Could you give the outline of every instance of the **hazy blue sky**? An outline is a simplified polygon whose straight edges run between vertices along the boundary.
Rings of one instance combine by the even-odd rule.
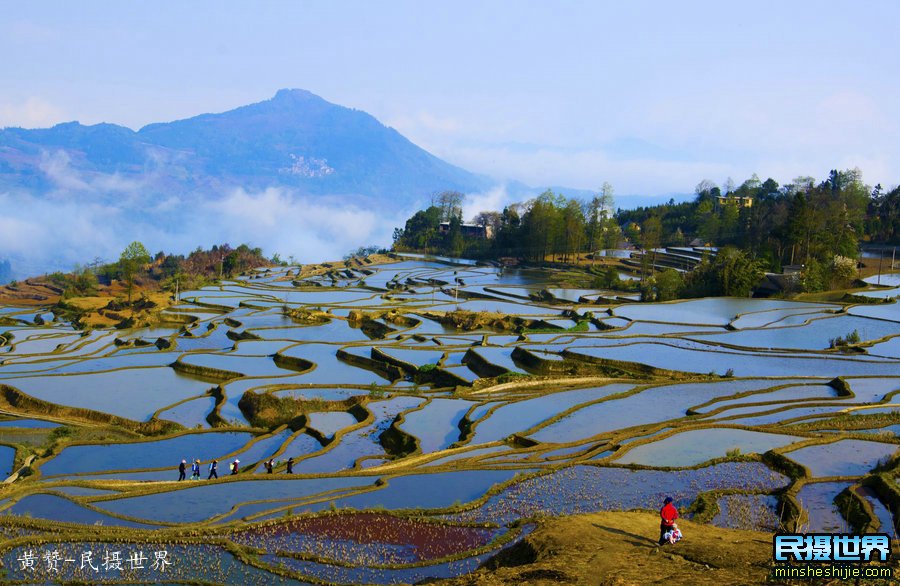
[[[433,153],[471,170],[534,184],[594,188],[609,180],[619,193],[685,192],[703,178],[742,180],[754,172],[784,181],[802,173],[822,178],[830,168],[860,166],[867,182],[893,185],[900,181],[900,35],[900,2],[757,1],[753,2],[467,2],[76,2],[3,2],[0,38],[0,125],[43,126],[74,119],[84,123],[113,122],[133,127],[215,111],[269,98],[279,87],[305,88],[333,102],[367,111]]]

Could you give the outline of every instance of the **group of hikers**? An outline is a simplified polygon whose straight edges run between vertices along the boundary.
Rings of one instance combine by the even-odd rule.
[[[201,473],[200,459],[195,459],[191,464],[191,480],[199,480]],[[218,478],[218,460],[214,459],[208,465],[208,479]],[[186,480],[187,462],[184,458],[178,466],[179,476],[178,481]],[[272,458],[271,458],[263,464],[268,474],[272,474],[278,463]],[[236,459],[229,464],[230,474],[237,475],[240,470],[240,460]],[[293,474],[294,457],[290,457],[286,463],[286,474]]]
[[[660,511],[660,528],[659,545],[674,544],[682,539],[682,534],[675,521],[680,517],[677,508],[673,505],[674,500],[671,496],[667,496]],[[196,458],[191,465],[191,480],[200,480],[200,460]],[[218,461],[214,458],[208,465],[209,474],[208,479],[218,478]],[[277,463],[273,457],[263,463],[267,473],[272,474]],[[187,461],[183,459],[179,466],[179,481],[186,479],[186,467]],[[235,459],[230,465],[231,475],[238,475],[240,468],[240,459]],[[286,463],[286,474],[293,474],[294,458],[290,457]]]

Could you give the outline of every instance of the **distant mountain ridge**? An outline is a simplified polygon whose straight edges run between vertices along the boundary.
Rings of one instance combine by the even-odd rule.
[[[119,179],[141,181],[149,191],[192,193],[230,185],[253,189],[283,185],[311,195],[352,195],[377,198],[390,196],[395,203],[423,198],[435,190],[452,189],[467,192],[488,188],[495,182],[440,160],[365,112],[335,105],[306,90],[279,90],[272,99],[216,114],[203,114],[182,120],[150,124],[137,131],[113,124],[82,125],[75,121],[44,129],[7,128],[0,131],[0,187],[47,191],[57,187],[60,165],[87,178],[115,174]]]
[[[279,90],[273,98],[220,113],[200,115],[176,121],[150,124],[138,130],[107,123],[91,125],[69,122],[42,129],[0,128],[0,283],[52,271],[65,270],[99,257],[112,261],[131,240],[140,239],[151,249],[185,253],[199,245],[246,242],[302,263],[339,257],[362,245],[389,245],[393,228],[398,227],[436,191],[452,190],[494,198],[499,193],[508,201],[524,201],[544,191],[516,181],[500,182],[449,164],[421,148],[365,112],[332,104],[306,90]],[[553,192],[589,200],[592,191],[553,187]],[[619,205],[643,205],[657,199],[622,197]]]

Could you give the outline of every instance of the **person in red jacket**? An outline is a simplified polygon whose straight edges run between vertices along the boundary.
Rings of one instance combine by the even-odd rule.
[[[664,501],[664,505],[660,510],[660,517],[661,519],[659,545],[663,545],[669,541],[664,537],[666,533],[673,530],[675,523],[679,516],[676,508],[673,504],[673,497],[667,496]]]

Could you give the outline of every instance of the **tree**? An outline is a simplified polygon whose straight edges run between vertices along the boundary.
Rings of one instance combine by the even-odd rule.
[[[735,187],[734,180],[729,176],[724,183],[724,187],[725,195],[729,195],[734,191]]]
[[[600,230],[602,203],[600,196],[595,196],[586,206],[585,215],[587,219],[588,245],[588,251],[591,255],[592,263],[595,256],[595,242]]]
[[[869,209],[869,221],[870,225],[869,232],[873,239],[885,242],[897,242],[900,238],[900,186],[884,194],[879,184],[872,193]]]
[[[435,206],[431,206],[427,209],[418,211],[410,218],[406,222],[405,228],[401,231],[395,229],[395,245],[413,249],[424,250],[436,244],[441,218],[441,209]]]
[[[712,181],[708,179],[703,179],[695,188],[695,194],[700,198],[709,197],[713,189],[718,189],[717,185]]]
[[[502,222],[502,217],[500,212],[494,211],[482,211],[476,215],[473,221],[476,225],[485,226],[489,231],[492,237],[496,237],[500,229]]]
[[[644,269],[648,264],[651,271],[655,268],[657,249],[661,245],[662,229],[661,221],[658,217],[650,216],[643,224],[641,228],[641,240],[644,251],[642,258],[642,279],[644,276]],[[649,260],[648,253],[652,255],[652,262]]]
[[[523,242],[526,246],[529,258],[543,262],[549,253],[553,251],[553,247],[560,239],[561,234],[560,217],[559,211],[556,205],[556,196],[552,191],[548,190],[530,202],[530,207],[522,219],[523,235]]]
[[[572,254],[572,260],[577,262],[577,257],[582,245],[585,223],[582,207],[579,201],[575,199],[570,199],[561,211],[562,215],[562,233],[565,242],[563,248],[564,261],[568,259],[569,252]]]
[[[604,182],[600,191],[600,211],[603,218],[611,217],[614,209],[615,200],[614,197],[614,187],[608,182]]]
[[[512,204],[504,208],[500,216],[500,224],[494,240],[494,248],[498,255],[514,256],[520,249],[520,230],[521,220],[519,210],[521,204]]]
[[[444,241],[442,249],[444,253],[454,257],[461,257],[465,242],[462,235],[462,222],[460,214],[454,214],[449,221],[449,227],[447,232],[444,237]]]
[[[129,305],[131,304],[135,275],[140,268],[150,262],[150,254],[142,243],[138,241],[132,241],[123,251],[120,256],[119,263],[122,274],[127,286],[128,301]]]
[[[750,258],[745,252],[733,247],[728,246],[720,249],[713,260],[705,259],[693,270],[686,277],[684,297],[729,296],[746,297],[759,282],[763,274],[761,262]]]
[[[831,288],[842,288],[847,286],[858,276],[857,263],[856,259],[835,255],[832,262],[831,272]]]
[[[684,286],[684,281],[682,275],[674,269],[669,268],[662,271],[656,277],[656,299],[659,301],[666,301],[678,299]]]
[[[745,252],[732,247],[726,247],[719,250],[713,264],[718,274],[720,289],[722,294],[727,296],[746,297],[762,278],[763,272],[759,262],[751,259]]]
[[[589,252],[593,255],[599,234],[604,228],[608,228],[607,221],[612,215],[614,207],[614,190],[612,185],[608,182],[604,182],[600,190],[599,195],[593,197],[589,204],[587,204],[584,215],[587,223],[588,241]]]
[[[437,207],[440,211],[440,222],[450,222],[453,216],[461,215],[462,211],[462,204],[466,196],[459,191],[443,191],[432,195],[432,206]]]

